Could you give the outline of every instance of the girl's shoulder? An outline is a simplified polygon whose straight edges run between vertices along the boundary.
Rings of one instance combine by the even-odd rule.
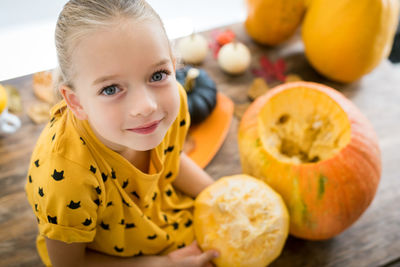
[[[37,165],[45,166],[51,169],[64,166],[75,166],[72,168],[86,170],[90,171],[90,166],[96,166],[86,140],[79,131],[71,118],[72,114],[66,107],[65,103],[61,102],[52,109],[51,118],[47,125],[44,128],[37,142],[32,154],[30,168],[37,168]]]
[[[46,216],[52,216],[54,215],[41,213],[50,210],[54,213],[62,214],[65,211],[74,210],[78,205],[73,203],[79,203],[80,210],[86,212],[95,213],[103,198],[104,186],[102,182],[101,172],[92,156],[88,147],[88,143],[82,137],[69,118],[71,115],[67,109],[59,110],[56,112],[52,112],[50,121],[44,128],[38,140],[35,148],[32,154],[27,176],[26,191],[28,199],[41,221],[47,221]]]

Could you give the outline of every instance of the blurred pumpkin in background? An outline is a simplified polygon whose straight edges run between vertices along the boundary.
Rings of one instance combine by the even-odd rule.
[[[304,43],[306,56],[313,67],[327,78],[341,82],[351,82],[356,80],[373,70],[381,61],[389,55],[391,49],[399,15],[399,0],[312,0],[308,7],[302,27],[302,38]]]
[[[377,137],[370,123],[353,103],[336,90],[321,84],[306,82],[295,82],[281,85],[269,91],[255,100],[246,111],[240,122],[238,137],[240,156],[243,172],[263,180],[281,195],[288,207],[290,218],[290,233],[296,237],[314,240],[329,239],[340,233],[357,220],[370,204],[376,192],[381,173],[381,157]]]
[[[227,73],[234,75],[242,74],[247,70],[250,65],[251,61],[251,54],[248,48],[245,44],[238,42],[234,41],[223,45],[219,51],[218,56],[218,64],[221,68],[221,69]]]
[[[199,64],[203,62],[207,55],[208,49],[208,43],[206,39],[202,34],[194,33],[181,39],[180,39],[177,45],[177,50],[180,55],[185,63],[190,64]]]
[[[267,45],[277,45],[283,42],[293,35],[301,22],[306,8],[306,3],[310,0],[247,0],[247,17],[245,23],[245,27],[249,36],[257,42]]]
[[[7,98],[7,93],[4,87],[0,84],[0,114],[6,109],[7,105],[7,101],[8,97]]]
[[[216,84],[208,75],[203,69],[194,68],[190,66],[185,67],[177,70],[176,73],[176,78],[179,83],[183,86],[187,93],[187,101],[192,125],[200,123],[208,117],[214,109],[216,105],[217,97],[216,98],[217,91]]]

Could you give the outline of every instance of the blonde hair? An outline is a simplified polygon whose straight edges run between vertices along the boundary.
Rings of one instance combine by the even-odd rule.
[[[55,33],[55,42],[59,66],[54,73],[53,85],[57,98],[60,99],[59,88],[62,85],[66,85],[73,89],[74,87],[72,80],[74,75],[73,67],[71,62],[71,58],[74,50],[80,39],[92,32],[102,27],[108,27],[116,24],[122,19],[132,19],[136,21],[151,20],[158,21],[163,29],[166,37],[165,29],[159,16],[147,2],[143,0],[71,0],[65,4],[58,18]]]

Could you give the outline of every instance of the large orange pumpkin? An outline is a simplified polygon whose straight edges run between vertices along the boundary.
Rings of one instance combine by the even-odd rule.
[[[330,238],[340,233],[356,221],[369,205],[374,197],[380,179],[381,169],[380,151],[376,135],[371,125],[355,105],[338,91],[321,84],[306,82],[296,82],[278,86],[255,100],[245,113],[240,123],[238,138],[240,154],[243,172],[263,180],[278,192],[283,198],[288,208],[290,216],[290,234],[305,239],[317,240]]]
[[[398,21],[399,13],[399,0],[313,0],[310,4],[307,10],[302,27],[302,38],[304,43],[306,56],[314,68],[322,74],[330,79],[342,82],[351,82],[356,80],[373,70],[380,62],[381,60],[389,55]]]
[[[281,43],[286,40],[291,36],[292,36],[300,24],[304,14],[307,0],[247,0],[247,18],[245,22],[245,27],[249,35],[256,41],[262,44],[269,45],[276,45]]]

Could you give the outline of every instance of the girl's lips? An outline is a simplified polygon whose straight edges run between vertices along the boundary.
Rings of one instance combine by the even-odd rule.
[[[136,128],[128,129],[128,131],[129,131],[141,134],[149,134],[155,131],[160,123],[161,121],[162,120],[158,120],[141,126]]]

